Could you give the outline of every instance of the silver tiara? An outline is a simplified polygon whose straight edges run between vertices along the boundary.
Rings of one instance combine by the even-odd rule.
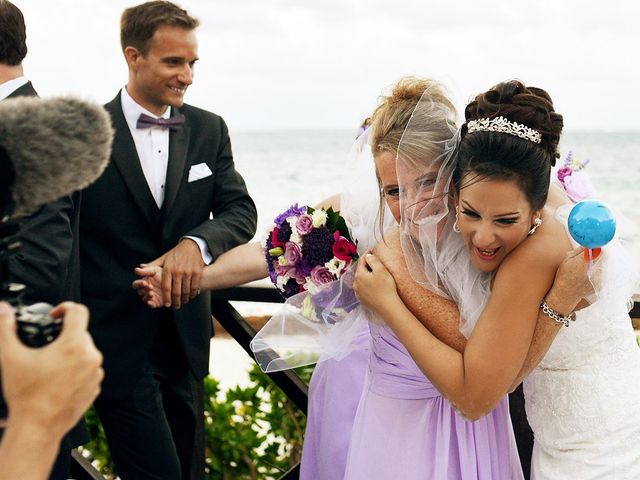
[[[492,119],[484,118],[467,122],[467,127],[468,133],[483,131],[497,132],[510,134],[533,142],[539,144],[542,139],[541,133],[525,125],[510,121],[504,117],[500,116]]]

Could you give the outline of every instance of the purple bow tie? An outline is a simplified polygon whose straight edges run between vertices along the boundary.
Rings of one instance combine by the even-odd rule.
[[[164,128],[168,128],[172,130],[179,130],[183,125],[185,121],[185,116],[181,114],[168,118],[155,118],[143,113],[139,117],[135,128],[141,129],[148,128],[155,126],[159,126]]]

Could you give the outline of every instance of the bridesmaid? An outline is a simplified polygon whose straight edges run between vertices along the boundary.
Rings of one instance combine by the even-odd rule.
[[[391,329],[380,322],[370,322],[372,342],[367,379],[355,420],[345,476],[346,480],[369,480],[397,478],[415,479],[516,480],[523,477],[510,419],[507,395],[489,415],[473,422],[465,419],[437,390],[422,373]],[[416,151],[436,158],[446,154],[446,147],[457,132],[456,112],[442,85],[433,81],[408,78],[398,83],[389,97],[385,98],[372,116],[371,141],[382,196],[396,220],[400,221],[400,194],[396,158],[401,138],[419,102],[424,107],[421,113],[430,119],[415,146]],[[462,352],[467,341],[459,330],[459,317],[456,305],[417,285],[408,290],[399,285],[399,292],[403,300],[419,318],[438,319],[428,325],[436,337]],[[395,265],[394,275],[400,277],[406,270],[396,233],[385,237],[387,256],[384,263]]]

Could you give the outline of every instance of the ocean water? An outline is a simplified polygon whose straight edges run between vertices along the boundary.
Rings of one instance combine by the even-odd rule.
[[[344,180],[349,178],[348,154],[356,132],[345,130],[328,131],[232,132],[232,142],[236,166],[246,180],[249,190],[257,205],[259,217],[258,237],[262,237],[276,215],[295,202],[312,205],[331,195],[339,193]],[[598,198],[620,212],[634,225],[640,225],[640,132],[629,133],[619,132],[569,132],[564,134],[560,145],[561,161],[570,149],[575,158],[589,162],[587,169],[598,192]],[[357,177],[348,180],[358,182]]]
[[[357,131],[329,131],[231,132],[234,156],[237,168],[244,177],[258,209],[259,223],[256,239],[262,239],[271,228],[274,217],[295,202],[312,205],[339,192],[345,178],[349,178],[348,153]],[[598,198],[623,214],[632,226],[640,227],[640,133],[580,132],[567,132],[561,142],[562,161],[569,150],[580,160],[590,160],[587,168],[598,191]],[[233,340],[215,337],[212,341],[211,373],[226,386],[248,383],[247,371],[251,362],[248,356]],[[248,302],[231,302],[242,315],[273,315],[278,305]],[[640,255],[640,232],[634,235],[637,252]],[[270,286],[269,280],[255,282],[259,285]]]

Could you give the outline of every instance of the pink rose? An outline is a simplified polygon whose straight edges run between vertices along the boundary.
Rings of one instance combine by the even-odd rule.
[[[564,178],[564,186],[568,196],[574,202],[578,202],[594,196],[596,192],[594,187],[588,175],[585,170],[579,170]]]
[[[334,232],[334,237],[335,241],[332,248],[333,255],[337,258],[344,261],[349,261],[353,258],[357,251],[356,245],[344,237],[340,236],[338,231]]]
[[[299,246],[293,242],[286,242],[284,256],[287,261],[290,265],[296,265],[300,260],[302,256],[301,250]]]
[[[295,268],[289,265],[280,265],[276,260],[273,265],[275,271],[278,276],[283,276],[288,274],[291,269]]]
[[[281,265],[277,264],[279,265],[274,265],[274,269],[277,275],[277,276],[281,277],[287,275],[292,278],[293,278],[299,283],[303,282],[305,279],[304,275],[293,265]]]
[[[570,167],[564,166],[557,170],[557,177],[560,182],[564,185],[565,183],[565,179],[567,176],[571,176],[573,171]]]
[[[311,215],[301,215],[298,219],[296,223],[296,228],[297,232],[301,235],[305,235],[309,233],[313,228],[313,221]]]
[[[311,279],[317,286],[329,283],[335,280],[334,276],[331,273],[327,267],[323,266],[315,266],[311,271]]]

